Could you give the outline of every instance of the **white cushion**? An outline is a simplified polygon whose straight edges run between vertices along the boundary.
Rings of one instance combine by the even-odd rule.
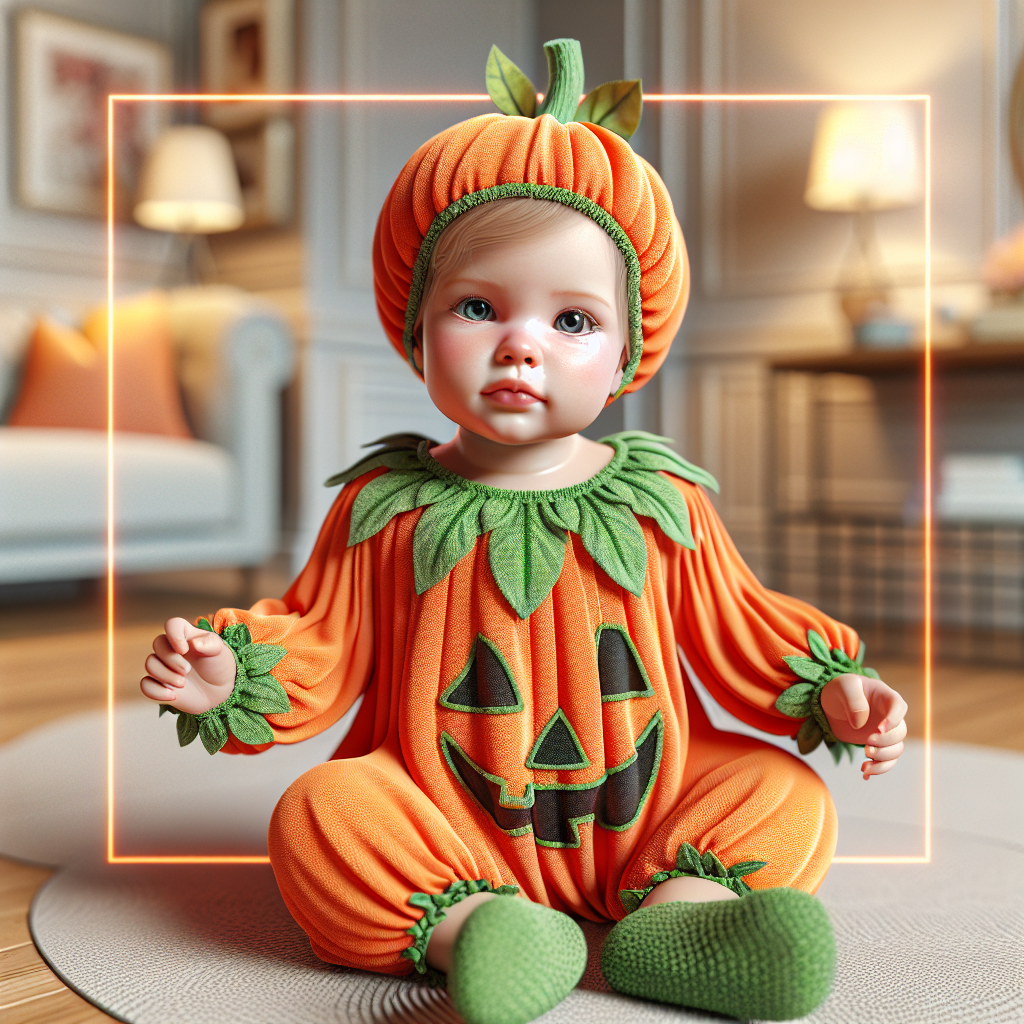
[[[51,428],[0,427],[0,542],[95,536],[105,531],[107,520],[107,434],[98,431]],[[233,461],[225,450],[202,441],[141,434],[114,434],[115,527],[121,537],[168,531],[180,532],[225,525],[231,518],[237,475]]]

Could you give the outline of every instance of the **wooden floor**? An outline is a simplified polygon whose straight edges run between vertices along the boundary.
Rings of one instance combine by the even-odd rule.
[[[104,706],[106,679],[105,597],[97,590],[73,593],[0,593],[0,613],[0,743],[50,720]],[[133,580],[118,593],[114,675],[118,700],[141,700],[137,689],[144,659],[165,618],[175,614],[193,617],[226,605],[247,605],[253,591],[260,596],[281,595],[286,584],[285,567],[275,566],[248,582],[232,571],[151,576]],[[27,913],[34,892],[51,875],[47,869],[0,859],[0,1024],[92,1024],[113,1019],[66,988],[39,957],[28,932]],[[1024,670],[938,664],[933,679],[933,738],[1024,750]],[[912,737],[923,735],[923,690],[921,666],[909,662],[873,662],[883,678],[901,692],[912,707],[907,720]]]

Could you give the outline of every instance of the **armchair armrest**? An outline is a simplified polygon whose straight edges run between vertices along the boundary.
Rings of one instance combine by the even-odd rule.
[[[294,342],[284,318],[273,306],[230,286],[208,286],[172,290],[169,294],[171,329],[186,409],[197,436],[230,451],[239,472],[237,519],[240,530],[266,558],[274,552],[277,543],[280,473],[280,390],[290,380],[294,365]]]

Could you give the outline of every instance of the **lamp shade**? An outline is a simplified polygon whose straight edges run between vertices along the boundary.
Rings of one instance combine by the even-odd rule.
[[[233,230],[242,225],[245,216],[238,176],[229,142],[224,134],[208,126],[188,125],[172,127],[161,134],[148,154],[142,173],[134,211],[135,221],[148,228],[181,233],[213,233]]]
[[[920,198],[921,186],[914,124],[908,105],[878,101],[835,103],[823,109],[818,119],[805,194],[805,203],[816,210],[848,211],[893,209],[911,205]]]

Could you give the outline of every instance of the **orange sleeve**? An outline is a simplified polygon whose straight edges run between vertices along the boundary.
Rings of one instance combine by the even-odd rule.
[[[790,655],[809,657],[807,630],[816,630],[831,648],[839,648],[855,659],[860,645],[856,632],[802,601],[764,588],[745,564],[702,488],[674,477],[672,481],[684,495],[689,511],[695,550],[684,548],[657,531],[675,635],[696,675],[720,705],[746,723],[769,733],[795,735],[803,721],[784,715],[773,706],[780,693],[799,680],[782,658]]]
[[[243,623],[249,628],[253,643],[284,646],[287,653],[270,671],[286,691],[292,707],[288,713],[265,715],[277,743],[295,743],[315,735],[337,722],[369,684],[374,664],[374,615],[375,543],[371,540],[347,548],[352,503],[363,485],[379,473],[367,474],[346,486],[329,512],[308,563],[282,599],[263,599],[249,610],[221,609],[211,620],[218,634],[228,625]],[[229,735],[224,753],[258,753],[273,744],[248,745]]]

